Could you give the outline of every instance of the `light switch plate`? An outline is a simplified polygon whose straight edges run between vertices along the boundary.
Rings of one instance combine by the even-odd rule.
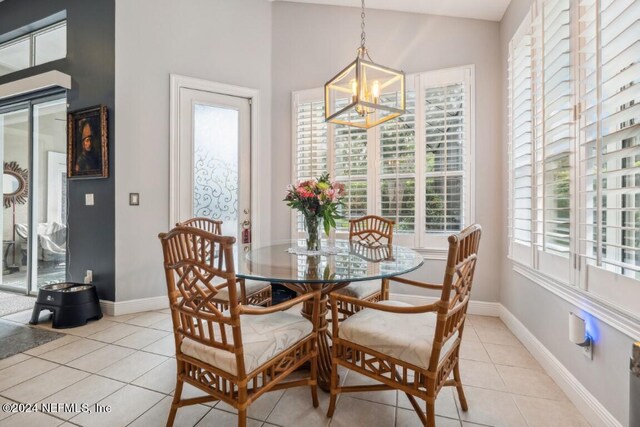
[[[139,204],[139,193],[129,193],[129,205],[134,206],[138,206]]]
[[[85,205],[89,206],[93,206],[94,204],[94,194],[92,193],[89,193],[85,194]]]

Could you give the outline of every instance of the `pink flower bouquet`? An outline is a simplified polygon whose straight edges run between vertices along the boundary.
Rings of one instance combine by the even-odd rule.
[[[335,228],[336,224],[335,220],[342,217],[338,211],[338,207],[342,205],[342,199],[345,193],[345,186],[340,183],[330,181],[328,173],[324,173],[317,179],[312,179],[299,182],[295,185],[289,185],[287,189],[287,193],[284,200],[290,208],[299,210],[304,216],[308,235],[307,242],[307,250],[319,250],[320,239],[318,237],[318,227],[320,218],[323,222],[325,234],[329,234],[331,227]]]

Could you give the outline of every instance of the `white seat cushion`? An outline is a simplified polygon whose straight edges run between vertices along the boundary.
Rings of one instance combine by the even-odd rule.
[[[245,280],[245,290],[247,295],[250,295],[263,289],[270,287],[270,283],[251,280]],[[216,299],[225,301],[229,301],[229,295],[228,288],[224,288],[219,290],[215,297]],[[241,296],[240,289],[240,283],[236,283],[237,295],[239,299]]]
[[[339,337],[346,340],[403,361],[427,369],[431,355],[436,323],[436,312],[413,314],[406,314],[392,313],[368,308],[360,311],[343,321],[339,328]],[[379,304],[403,307],[411,307],[410,304],[394,301],[384,301]],[[441,352],[441,356],[445,355],[455,340],[453,336],[445,344]]]
[[[298,315],[284,312],[278,312],[264,315],[244,315],[240,316],[244,355],[245,371],[249,373],[261,365],[275,357],[309,335],[312,331],[312,325],[310,321]],[[236,355],[224,350],[208,346],[189,338],[185,338],[181,345],[181,351],[185,354],[234,375],[237,375]],[[227,337],[230,343],[233,343],[232,330],[229,325],[225,325]]]
[[[370,296],[381,290],[381,281],[358,281],[356,282],[352,282],[345,287],[335,291],[336,293],[360,299]]]

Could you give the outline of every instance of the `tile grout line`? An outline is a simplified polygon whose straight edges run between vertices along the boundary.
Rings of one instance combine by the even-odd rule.
[[[487,350],[484,342],[481,340],[479,341],[486,352],[498,375],[504,384],[508,395],[512,402],[515,406],[517,408],[518,412],[527,425],[527,426],[531,426],[522,412],[517,402],[514,398],[514,393],[510,391],[504,378],[496,366],[506,366],[495,363],[489,352]],[[503,344],[487,343],[494,345],[503,345],[507,347],[509,346]]]
[[[57,366],[42,373],[48,373],[57,368],[63,366],[82,372],[86,373],[90,376],[93,375],[120,383],[123,385],[97,402],[99,403],[120,390],[127,385],[129,385],[163,395],[159,402],[153,405],[131,422],[133,422],[141,417],[167,397],[171,397],[170,394],[135,384],[132,383],[152,370],[174,357],[150,351],[145,349],[170,335],[168,332],[167,335],[156,340],[141,348],[134,348],[112,343],[107,343],[94,339],[89,336],[82,336],[71,334],[66,334],[78,339],[72,342],[50,350],[51,351],[58,349],[77,341],[81,339],[85,339],[100,343],[104,345],[86,354],[73,359],[65,363],[61,363],[43,358],[42,355],[32,355],[25,353],[17,353],[28,357],[46,361]],[[108,345],[114,345],[118,347],[133,350],[133,354],[139,351],[147,354],[159,356],[166,359],[164,361],[127,382],[108,377],[97,372],[90,372],[67,365],[78,359],[92,354],[106,347]],[[506,386],[506,383],[503,376],[498,370],[498,366],[502,366],[512,368],[519,368],[544,374],[544,371],[526,367],[496,363],[491,357],[486,349],[486,344],[496,345],[506,347],[521,347],[513,345],[492,343],[483,342],[480,338],[478,341],[489,357],[489,361],[498,373],[499,377]],[[526,422],[526,419],[519,406],[515,400],[514,396],[520,396],[529,397],[547,400],[559,403],[559,399],[553,399],[512,392],[507,388],[504,390],[495,390],[490,388],[475,386],[467,386],[501,393],[508,393],[511,397],[511,401],[518,407],[518,412]],[[395,406],[386,403],[376,402],[354,396],[355,399],[371,403],[394,407],[394,422],[397,426],[399,410],[404,408],[399,408],[399,392],[396,392]],[[256,421],[262,422],[263,424],[268,423],[267,419],[275,412],[277,407],[280,403],[286,391],[278,399],[276,403],[266,416],[265,420],[250,418]],[[215,409],[229,413],[233,413],[227,410],[213,406],[209,408],[201,418],[196,422],[199,423],[211,412],[211,409]],[[460,412],[459,403],[456,399],[456,394],[454,389],[453,395],[459,422],[463,422]],[[62,391],[89,377],[86,377],[70,385],[43,398],[43,400]],[[157,330],[165,332],[165,330],[153,328],[149,326],[130,325],[147,330]],[[32,377],[10,387],[7,390],[14,387],[36,378]],[[3,370],[27,361],[30,359],[27,359],[15,364],[7,366]],[[68,420],[61,419],[64,422],[74,423],[70,420],[81,414],[77,414]],[[101,371],[113,365],[122,359],[121,359],[101,369]],[[113,325],[103,330],[105,331],[118,325]],[[114,323],[123,324],[129,323],[113,321]],[[136,333],[136,332],[119,339],[118,341]],[[51,415],[54,418],[59,419],[61,418]],[[453,419],[445,415],[444,418]],[[328,422],[331,424],[334,420],[332,419]],[[14,401],[13,399],[8,398],[9,400]],[[21,322],[13,322],[18,324]],[[165,321],[162,320],[157,323]]]
[[[134,423],[150,411],[157,406],[161,404],[162,401],[171,396],[167,395],[161,399],[155,404],[150,407],[130,422],[125,425],[129,426]],[[197,422],[193,424],[195,426],[208,414],[213,407],[209,407],[205,405],[199,404],[197,405],[192,405],[195,406],[202,406],[208,408],[208,409],[201,418],[199,418]]]

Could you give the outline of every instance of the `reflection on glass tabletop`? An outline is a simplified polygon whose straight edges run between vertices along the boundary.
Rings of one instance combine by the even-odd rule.
[[[422,256],[412,249],[396,245],[387,245],[369,246],[365,244],[344,240],[322,241],[322,248],[331,248],[331,254],[309,255],[289,254],[289,249],[296,246],[305,247],[305,240],[292,240],[256,248],[241,256],[238,263],[237,276],[241,278],[274,282],[297,283],[330,283],[359,281],[376,279],[404,274],[414,270],[421,266],[423,262]]]

